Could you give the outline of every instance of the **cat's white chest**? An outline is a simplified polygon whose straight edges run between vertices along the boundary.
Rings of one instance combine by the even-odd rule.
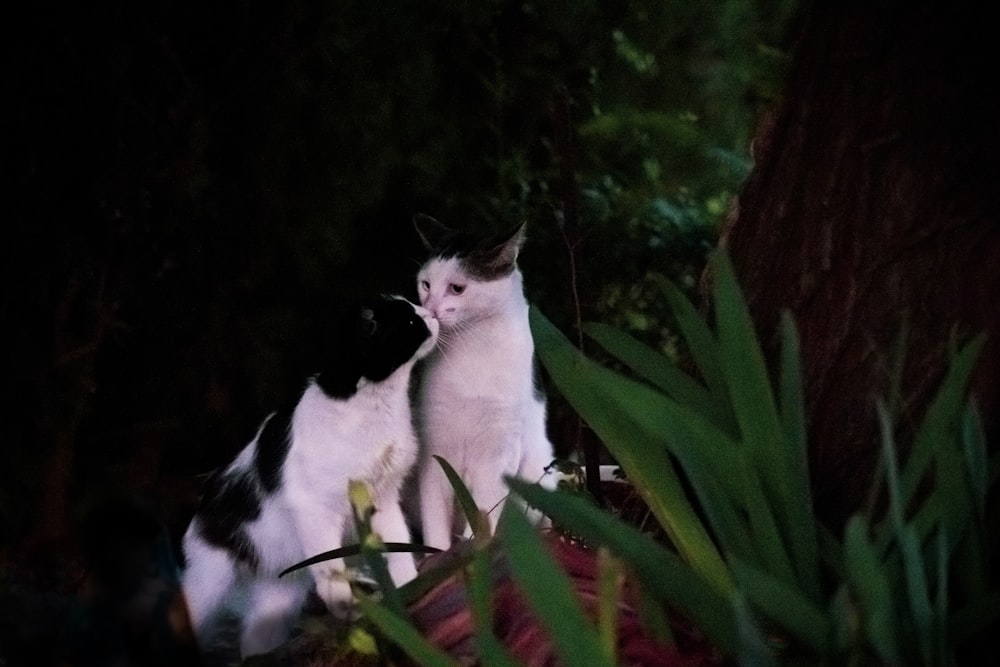
[[[306,487],[316,494],[342,498],[351,479],[365,481],[377,495],[385,488],[398,486],[416,459],[417,447],[405,392],[376,391],[373,387],[356,395],[350,406],[329,401],[314,387],[310,387],[302,399],[294,419],[296,449],[290,458],[289,474],[299,475],[307,482]]]
[[[531,392],[533,345],[529,331],[516,320],[494,322],[481,330],[445,343],[427,360],[422,391],[432,405],[439,407],[451,401],[478,401],[516,403]]]

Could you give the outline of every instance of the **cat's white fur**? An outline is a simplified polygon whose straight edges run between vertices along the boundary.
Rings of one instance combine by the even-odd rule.
[[[240,650],[243,657],[269,651],[285,640],[312,585],[333,614],[346,615],[351,609],[351,591],[342,560],[329,560],[279,578],[280,571],[309,557],[343,546],[351,524],[351,506],[347,495],[349,479],[365,481],[372,490],[376,507],[371,527],[388,542],[410,542],[409,532],[398,500],[402,484],[417,457],[418,447],[412,424],[408,385],[413,364],[433,348],[439,326],[426,309],[416,307],[431,333],[412,359],[381,382],[360,381],[356,393],[347,401],[331,399],[312,381],[301,396],[291,418],[291,443],[283,466],[281,486],[263,499],[259,516],[243,525],[259,559],[255,570],[235,560],[231,551],[206,541],[192,522],[183,540],[186,564],[182,582],[193,626],[204,649],[217,613],[225,610],[241,618]],[[401,553],[388,555],[390,575],[398,585],[417,575],[411,554]],[[263,425],[255,438],[228,467],[226,472],[239,473],[253,465],[254,446],[264,429]]]
[[[423,451],[419,469],[419,510],[424,544],[446,550],[460,532],[470,533],[461,512],[456,510],[453,489],[433,455],[446,458],[467,485],[479,509],[488,513],[494,523],[509,493],[503,476],[515,476],[533,482],[554,483],[546,471],[553,458],[553,448],[546,434],[546,410],[544,398],[533,381],[534,348],[521,272],[516,266],[516,257],[525,237],[523,226],[499,249],[515,267],[508,275],[484,281],[464,271],[460,258],[433,256],[419,270],[417,281],[420,303],[439,319],[441,326],[439,345],[422,363],[417,413]]]

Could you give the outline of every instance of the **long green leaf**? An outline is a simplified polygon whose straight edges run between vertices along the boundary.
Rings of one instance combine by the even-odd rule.
[[[433,457],[438,463],[446,475],[455,493],[456,497],[470,527],[474,538],[481,540],[489,538],[489,522],[475,502],[469,490],[451,464],[441,456],[433,455]]]
[[[915,629],[921,657],[924,664],[930,664],[932,652],[932,609],[925,574],[924,563],[916,533],[911,525],[906,524],[905,511],[902,502],[899,478],[899,470],[890,414],[884,402],[879,400],[876,407],[889,500],[890,525],[898,546],[902,565],[907,604]]]
[[[949,561],[947,538],[944,531],[940,531],[937,536],[936,544],[937,568],[937,587],[934,604],[934,625],[932,635],[934,639],[934,655],[933,664],[941,665],[948,664],[949,646],[948,620],[949,600],[949,585],[948,581]]]
[[[459,663],[432,645],[417,629],[404,619],[385,607],[362,595],[358,601],[361,610],[367,618],[371,620],[385,636],[395,643],[418,664],[427,667],[458,667]]]
[[[935,396],[925,414],[918,431],[901,475],[901,495],[904,506],[911,500],[919,482],[926,474],[935,454],[938,444],[942,438],[948,437],[948,431],[954,428],[965,404],[968,385],[976,362],[985,343],[985,337],[980,335],[963,347],[953,360]]]
[[[323,561],[356,556],[362,552],[362,544],[354,544],[320,553],[287,568],[277,575],[281,577],[295,571]],[[388,542],[383,544],[385,553],[419,553],[426,554],[440,552],[437,548],[417,544]]]
[[[652,440],[666,447],[680,462],[720,545],[725,552],[756,563],[760,560],[753,537],[743,517],[745,513],[758,516],[767,510],[761,490],[748,491],[747,486],[757,484],[752,474],[752,462],[746,459],[746,454],[724,431],[695,411],[641,384],[616,375],[610,370],[594,365],[593,372],[601,377],[601,390],[614,393],[608,400],[615,400],[629,415],[618,422],[621,428],[631,425],[633,434],[646,434]],[[748,508],[745,503],[747,497],[757,498],[758,508]]]
[[[508,556],[512,576],[525,596],[538,619],[548,632],[564,664],[582,667],[608,667],[613,664],[606,660],[595,628],[586,618],[567,576],[554,561],[542,543],[538,534],[523,515],[508,504],[500,517],[498,533]]]
[[[491,591],[492,587],[490,549],[475,549],[473,556],[473,561],[468,570],[468,579],[472,610],[476,625],[475,639],[478,657],[483,667],[511,667],[517,664],[493,632],[493,621]]]
[[[559,491],[549,491],[538,486],[508,478],[507,484],[528,502],[593,545],[606,547],[631,568],[648,594],[662,603],[668,603],[681,610],[717,646],[729,655],[736,656],[740,647],[740,639],[732,607],[727,596],[720,595],[715,587],[672,552],[637,530],[575,495]]]
[[[735,416],[731,412],[727,385],[719,352],[719,342],[697,310],[680,289],[668,281],[664,281],[663,290],[689,351],[711,394],[719,405],[725,406],[727,431],[735,434],[736,424]]]
[[[767,559],[768,569],[772,574],[789,583],[795,581],[795,573],[781,535],[802,532],[793,516],[792,504],[800,501],[791,491],[787,472],[791,465],[765,362],[749,312],[730,263],[724,252],[719,251],[710,259],[715,275],[714,297],[719,350],[731,401],[743,441],[762,483],[766,500],[762,507],[756,497],[747,498],[748,508],[759,511],[751,516],[757,536],[757,546]],[[747,490],[754,492],[754,485],[749,485]]]
[[[733,608],[739,631],[741,643],[738,659],[739,664],[744,667],[777,667],[777,661],[766,641],[748,604],[743,595],[738,593],[733,597]]]
[[[923,663],[929,665],[934,664],[933,660],[935,639],[934,634],[934,614],[927,581],[925,566],[920,544],[912,527],[903,526],[897,538],[901,549],[908,605],[915,629],[915,636]]]
[[[887,571],[880,561],[878,551],[867,539],[867,526],[858,515],[849,520],[845,530],[844,555],[847,581],[854,596],[860,601],[862,632],[882,659],[889,664],[902,664],[898,636],[898,617],[894,602],[894,596]]]
[[[624,576],[622,565],[606,548],[600,548],[597,554],[597,575],[598,625],[600,642],[605,658],[612,664],[617,664],[617,650],[619,607],[621,595],[621,586]]]
[[[685,559],[724,595],[732,586],[726,566],[689,501],[666,452],[661,431],[650,432],[637,428],[634,415],[643,413],[641,408],[624,403],[622,388],[627,387],[645,397],[660,396],[644,385],[618,375],[586,359],[542,314],[532,307],[531,326],[539,356],[558,388],[601,439],[620,465],[624,468],[633,484]]]
[[[813,510],[809,478],[805,405],[800,356],[799,338],[792,315],[786,311],[782,316],[781,337],[780,415],[785,441],[789,499],[788,516],[790,522],[788,542],[790,554],[802,588],[814,603],[819,604],[823,597],[820,577],[817,523]]]
[[[969,523],[969,514],[975,512],[978,503],[974,477],[962,473],[958,461],[966,458],[969,452],[962,452],[959,442],[962,438],[968,383],[985,339],[979,336],[963,347],[955,357],[924,416],[906,460],[899,475],[899,505],[904,510],[908,509],[919,482],[926,477],[933,465],[937,476],[944,477],[935,482],[932,493],[915,509],[911,523],[919,541],[924,543],[940,523],[946,525],[949,542],[949,553],[953,552]],[[892,533],[883,533],[879,540],[880,548],[885,551]]]
[[[675,452],[688,474],[689,480],[715,537],[727,559],[738,558],[756,563],[761,562],[750,527],[745,520],[745,506],[734,502],[734,498],[744,499],[745,492],[736,493],[733,487],[742,487],[747,483],[744,472],[749,464],[738,450],[724,459],[731,473],[724,478],[712,473],[712,460],[723,460],[710,449],[722,449],[705,446],[705,441],[698,442],[695,435],[687,431],[681,419],[679,424],[670,431],[671,451]],[[663,416],[668,418],[666,411]]]
[[[630,449],[629,453],[647,456],[646,452],[633,452],[638,443],[649,442],[651,456],[665,458],[664,446],[679,459],[721,546],[726,552],[753,562],[761,562],[753,536],[742,515],[746,512],[753,517],[769,516],[764,495],[752,473],[753,465],[727,434],[697,413],[642,384],[619,375],[582,357],[578,364],[577,382],[568,388],[579,398],[570,400],[589,422],[595,410],[619,409],[622,414],[611,423],[622,433],[622,441]],[[613,447],[613,440],[608,447],[619,459],[631,479],[648,471],[650,466],[637,463],[639,469],[634,472],[631,464]],[[604,438],[605,434],[598,424],[594,429]],[[748,508],[745,503],[748,498],[756,505]],[[734,506],[733,499],[739,499],[739,504]],[[665,526],[669,535],[671,526]]]
[[[760,610],[763,615],[811,650],[818,657],[825,656],[830,649],[829,645],[832,629],[825,612],[802,594],[798,588],[788,585],[765,572],[747,563],[735,561],[733,565],[734,574],[740,591],[754,607]]]
[[[981,418],[977,406],[973,401],[968,401],[962,416],[961,428],[962,440],[966,470],[974,496],[976,513],[980,518],[984,513],[987,493],[989,486],[989,464],[986,441]]]
[[[725,419],[728,413],[702,384],[678,368],[675,363],[664,355],[627,334],[612,327],[601,323],[586,323],[583,328],[585,333],[593,339],[610,354],[638,375],[682,404],[696,411],[710,421],[717,423]]]

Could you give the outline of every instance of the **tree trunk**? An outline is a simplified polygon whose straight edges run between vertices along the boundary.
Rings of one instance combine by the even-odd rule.
[[[949,2],[850,2],[817,3],[805,24],[782,103],[760,126],[754,148],[755,166],[723,235],[769,354],[773,355],[780,310],[789,308],[798,323],[802,345],[816,510],[836,528],[863,503],[873,482],[878,448],[874,408],[877,397],[888,396],[893,372],[892,347],[901,331],[907,331],[900,397],[904,431],[912,431],[940,380],[954,345],[983,330],[992,333],[973,384],[990,434],[996,435],[1000,370],[1000,168],[1000,111],[988,72],[994,59],[992,28],[984,9]]]

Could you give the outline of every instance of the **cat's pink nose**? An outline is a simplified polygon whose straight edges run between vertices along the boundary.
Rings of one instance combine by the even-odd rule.
[[[439,305],[435,299],[429,297],[421,304],[433,317],[438,318],[438,307]]]

